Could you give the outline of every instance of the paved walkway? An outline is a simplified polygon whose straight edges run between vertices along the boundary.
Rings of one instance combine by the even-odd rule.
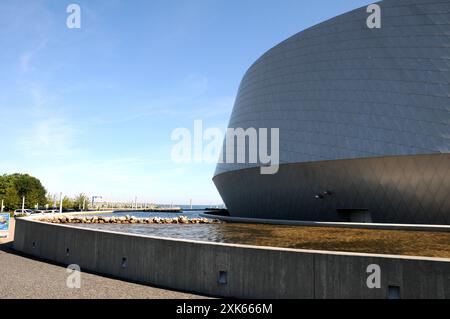
[[[67,277],[66,268],[24,257],[11,250],[12,238],[8,240],[0,240],[0,299],[7,298],[43,298],[47,299],[64,298],[70,299],[74,298],[93,299],[115,299],[120,298],[153,299],[163,298],[168,299],[195,299],[204,297],[191,294],[161,289],[143,285],[135,284],[86,273],[81,274],[81,289],[71,289],[67,288],[66,283]],[[14,220],[12,220],[12,233],[13,235]]]

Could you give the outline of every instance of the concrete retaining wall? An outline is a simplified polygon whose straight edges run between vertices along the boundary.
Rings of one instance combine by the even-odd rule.
[[[388,298],[389,286],[400,287],[401,298],[450,298],[450,259],[422,258],[310,251],[212,243],[177,240],[93,230],[63,225],[47,224],[26,218],[16,220],[14,248],[27,254],[64,264],[78,264],[82,270],[88,270],[129,280],[175,289],[216,296],[246,298]],[[366,284],[367,277],[366,268],[372,264],[378,264],[381,268],[381,280],[382,284],[380,289],[369,289]]]

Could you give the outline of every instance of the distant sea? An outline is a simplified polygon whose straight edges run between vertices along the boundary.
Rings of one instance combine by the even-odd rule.
[[[204,210],[208,208],[216,208],[223,209],[226,207],[223,205],[192,205],[192,209],[195,210]],[[179,207],[182,209],[191,209],[190,205],[175,205],[174,203],[173,207]],[[157,206],[164,207],[169,207],[172,205],[159,205]]]

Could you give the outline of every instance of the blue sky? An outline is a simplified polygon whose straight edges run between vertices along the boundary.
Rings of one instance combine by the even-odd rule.
[[[172,130],[180,127],[193,128],[194,120],[202,119],[205,127],[226,128],[240,80],[248,67],[267,50],[289,36],[324,20],[372,2],[360,0],[317,0],[313,1],[291,0],[151,0],[145,1],[109,0],[70,1],[56,0],[0,0],[0,115],[2,132],[0,139],[0,173],[28,173],[40,178],[49,192],[73,195],[82,192],[92,195],[101,195],[106,200],[132,200],[136,195],[140,201],[184,204],[193,199],[194,204],[222,204],[221,200],[211,180],[215,169],[214,164],[175,164],[171,159],[171,149],[175,143],[170,138]],[[81,6],[81,29],[68,29],[66,8],[71,2]]]

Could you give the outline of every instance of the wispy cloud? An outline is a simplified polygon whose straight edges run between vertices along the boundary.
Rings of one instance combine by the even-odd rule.
[[[36,123],[27,125],[26,127],[22,127],[19,137],[18,144],[19,149],[24,156],[38,159],[41,158],[46,158],[47,156],[65,158],[83,153],[83,149],[76,146],[77,136],[80,132],[70,124],[66,119],[50,117],[45,119],[39,118],[35,119]]]
[[[174,165],[170,159],[171,140],[166,131],[177,125],[187,125],[196,118],[218,123],[221,118],[227,118],[233,102],[233,97],[222,97],[213,92],[208,70],[193,65],[189,67],[159,70],[160,64],[166,60],[145,39],[137,42],[133,50],[127,46],[135,44],[125,33],[141,24],[112,24],[122,12],[124,1],[114,0],[100,3],[82,2],[83,26],[81,32],[68,31],[65,25],[65,6],[50,1],[0,2],[0,42],[4,48],[1,66],[7,76],[0,78],[5,88],[9,86],[0,97],[0,116],[4,125],[12,128],[2,140],[2,152],[9,155],[0,158],[1,173],[24,172],[39,177],[50,192],[63,192],[68,195],[84,192],[120,200],[136,195],[162,202],[181,199],[186,202],[191,198],[218,198],[210,181],[214,167]],[[152,58],[136,62],[147,64],[144,68],[135,67],[133,59],[142,58],[138,51],[151,52]],[[164,40],[173,24],[169,21],[167,30],[155,43],[170,46],[177,42]],[[189,4],[190,14],[196,17],[197,11]],[[156,26],[152,23],[141,25],[150,30]],[[185,16],[186,12],[180,11],[180,15]],[[186,25],[192,23],[187,18]]]
[[[108,114],[101,117],[93,117],[88,120],[89,125],[108,125],[125,123],[135,121],[133,120],[159,117],[194,120],[200,119],[205,120],[213,120],[218,117],[227,119],[231,112],[234,101],[234,97],[216,97],[214,98],[200,98],[192,100],[174,99],[170,99],[155,101],[144,106],[128,106],[125,113],[118,116],[116,114],[108,118]]]
[[[43,39],[38,45],[22,54],[19,59],[21,72],[25,73],[31,70],[33,70],[32,61],[46,46],[48,41],[47,39]]]
[[[20,118],[21,125],[20,128],[14,136],[16,149],[22,157],[39,160],[43,158],[52,158],[65,159],[75,155],[83,154],[85,151],[84,147],[80,146],[79,140],[83,133],[79,127],[73,124],[69,116],[65,114],[64,107],[61,106],[57,93],[49,93],[43,84],[38,82],[30,83],[23,83],[21,91],[26,98],[27,103],[18,110],[11,110],[11,117],[16,119]]]

